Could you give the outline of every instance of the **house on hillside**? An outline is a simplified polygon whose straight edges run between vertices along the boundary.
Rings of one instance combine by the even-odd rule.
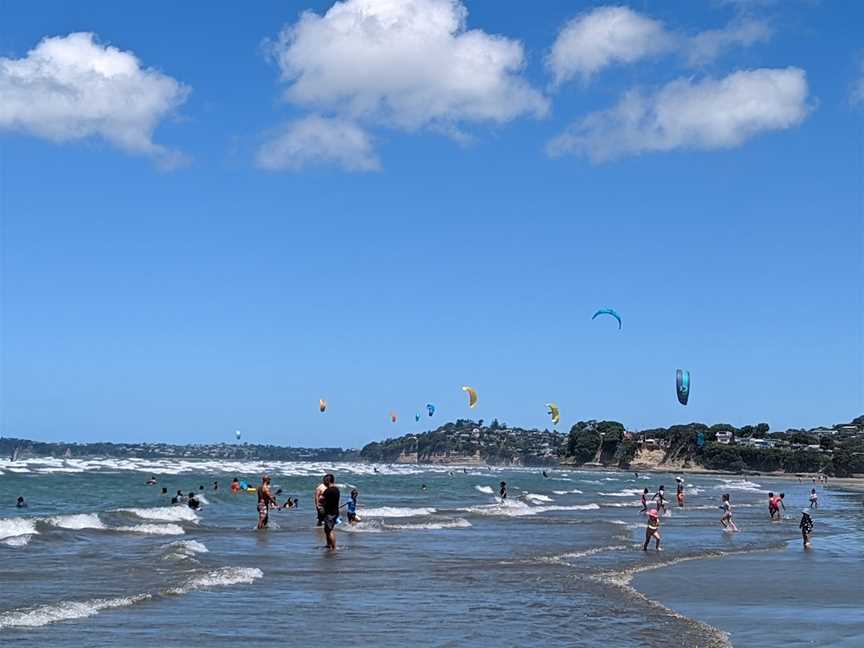
[[[721,444],[727,445],[731,443],[733,439],[733,433],[729,431],[721,431],[716,433],[716,441]]]

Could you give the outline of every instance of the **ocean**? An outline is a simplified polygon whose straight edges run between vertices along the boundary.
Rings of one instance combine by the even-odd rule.
[[[219,647],[320,644],[387,646],[527,646],[546,641],[566,646],[643,647],[748,646],[860,646],[864,628],[864,496],[820,486],[812,549],[804,552],[797,524],[813,483],[766,477],[686,475],[686,508],[675,506],[675,474],[553,469],[544,477],[539,469],[127,459],[34,459],[0,463],[0,551],[3,595],[0,599],[0,644],[63,647],[98,646]],[[325,472],[333,472],[345,500],[352,486],[358,488],[360,524],[337,526],[338,551],[328,552],[314,516],[311,493]],[[235,476],[257,485],[263,472],[273,475],[273,488],[300,499],[300,508],[272,512],[270,530],[258,532],[255,494],[230,494],[229,483]],[[640,513],[639,494],[646,486],[651,493],[664,484],[672,515],[661,518],[662,552],[641,550],[646,518]],[[203,494],[202,511],[172,505],[160,488]],[[731,493],[739,533],[723,532],[719,525],[721,493]],[[784,491],[787,509],[781,522],[768,521],[766,491]],[[502,479],[509,484],[510,496],[502,505],[494,496]],[[29,503],[25,510],[14,507],[19,494]],[[144,483],[153,474],[156,487]]]

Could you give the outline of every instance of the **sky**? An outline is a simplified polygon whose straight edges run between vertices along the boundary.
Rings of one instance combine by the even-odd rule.
[[[581,419],[613,419],[634,430],[690,422],[768,423],[774,431],[844,422],[864,413],[864,20],[864,4],[806,1],[735,0],[532,3],[465,0],[347,0],[335,3],[286,0],[248,4],[3,2],[0,56],[0,434],[41,440],[201,442],[244,441],[285,445],[358,447],[371,440],[417,432],[459,417],[550,429],[545,403],[559,404],[562,432]],[[677,368],[690,370],[693,391],[686,408],[675,399]],[[624,327],[607,317],[591,318],[600,307],[617,309]],[[462,385],[478,389],[479,405],[470,411]],[[413,420],[427,402],[437,405],[435,419]]]

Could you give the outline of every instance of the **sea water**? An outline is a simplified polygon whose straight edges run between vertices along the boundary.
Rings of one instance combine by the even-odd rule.
[[[395,465],[234,462],[183,460],[45,459],[0,463],[0,642],[49,646],[165,646],[309,645],[331,640],[337,644],[383,646],[525,646],[547,641],[566,646],[857,646],[864,627],[861,584],[864,580],[864,520],[861,496],[817,486],[820,496],[811,551],[803,551],[797,524],[813,483],[758,477],[686,475],[686,508],[676,507],[674,475],[595,471],[521,469]],[[314,518],[312,492],[325,472],[334,472],[345,502],[350,488],[358,488],[360,524],[337,526],[338,551],[328,552]],[[272,512],[269,531],[256,531],[256,495],[229,493],[234,476],[256,485],[265,471],[273,476],[273,489],[300,499],[299,508]],[[646,486],[652,494],[664,484],[671,515],[661,518],[662,552],[642,551],[645,523],[638,496]],[[731,493],[739,533],[724,532],[719,525],[721,493]],[[787,509],[781,522],[768,521],[766,491],[785,491]],[[199,512],[169,503],[176,490],[199,493],[204,504]],[[510,497],[503,503],[495,495],[502,480],[508,483]],[[19,494],[29,502],[26,509],[14,508]],[[158,485],[144,484],[153,475]]]

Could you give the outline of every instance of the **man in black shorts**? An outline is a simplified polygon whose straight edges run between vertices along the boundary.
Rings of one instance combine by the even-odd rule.
[[[328,550],[336,550],[335,528],[339,514],[340,491],[335,485],[335,477],[331,474],[327,474],[323,480],[327,487],[323,492],[321,499],[324,516],[323,523]]]

